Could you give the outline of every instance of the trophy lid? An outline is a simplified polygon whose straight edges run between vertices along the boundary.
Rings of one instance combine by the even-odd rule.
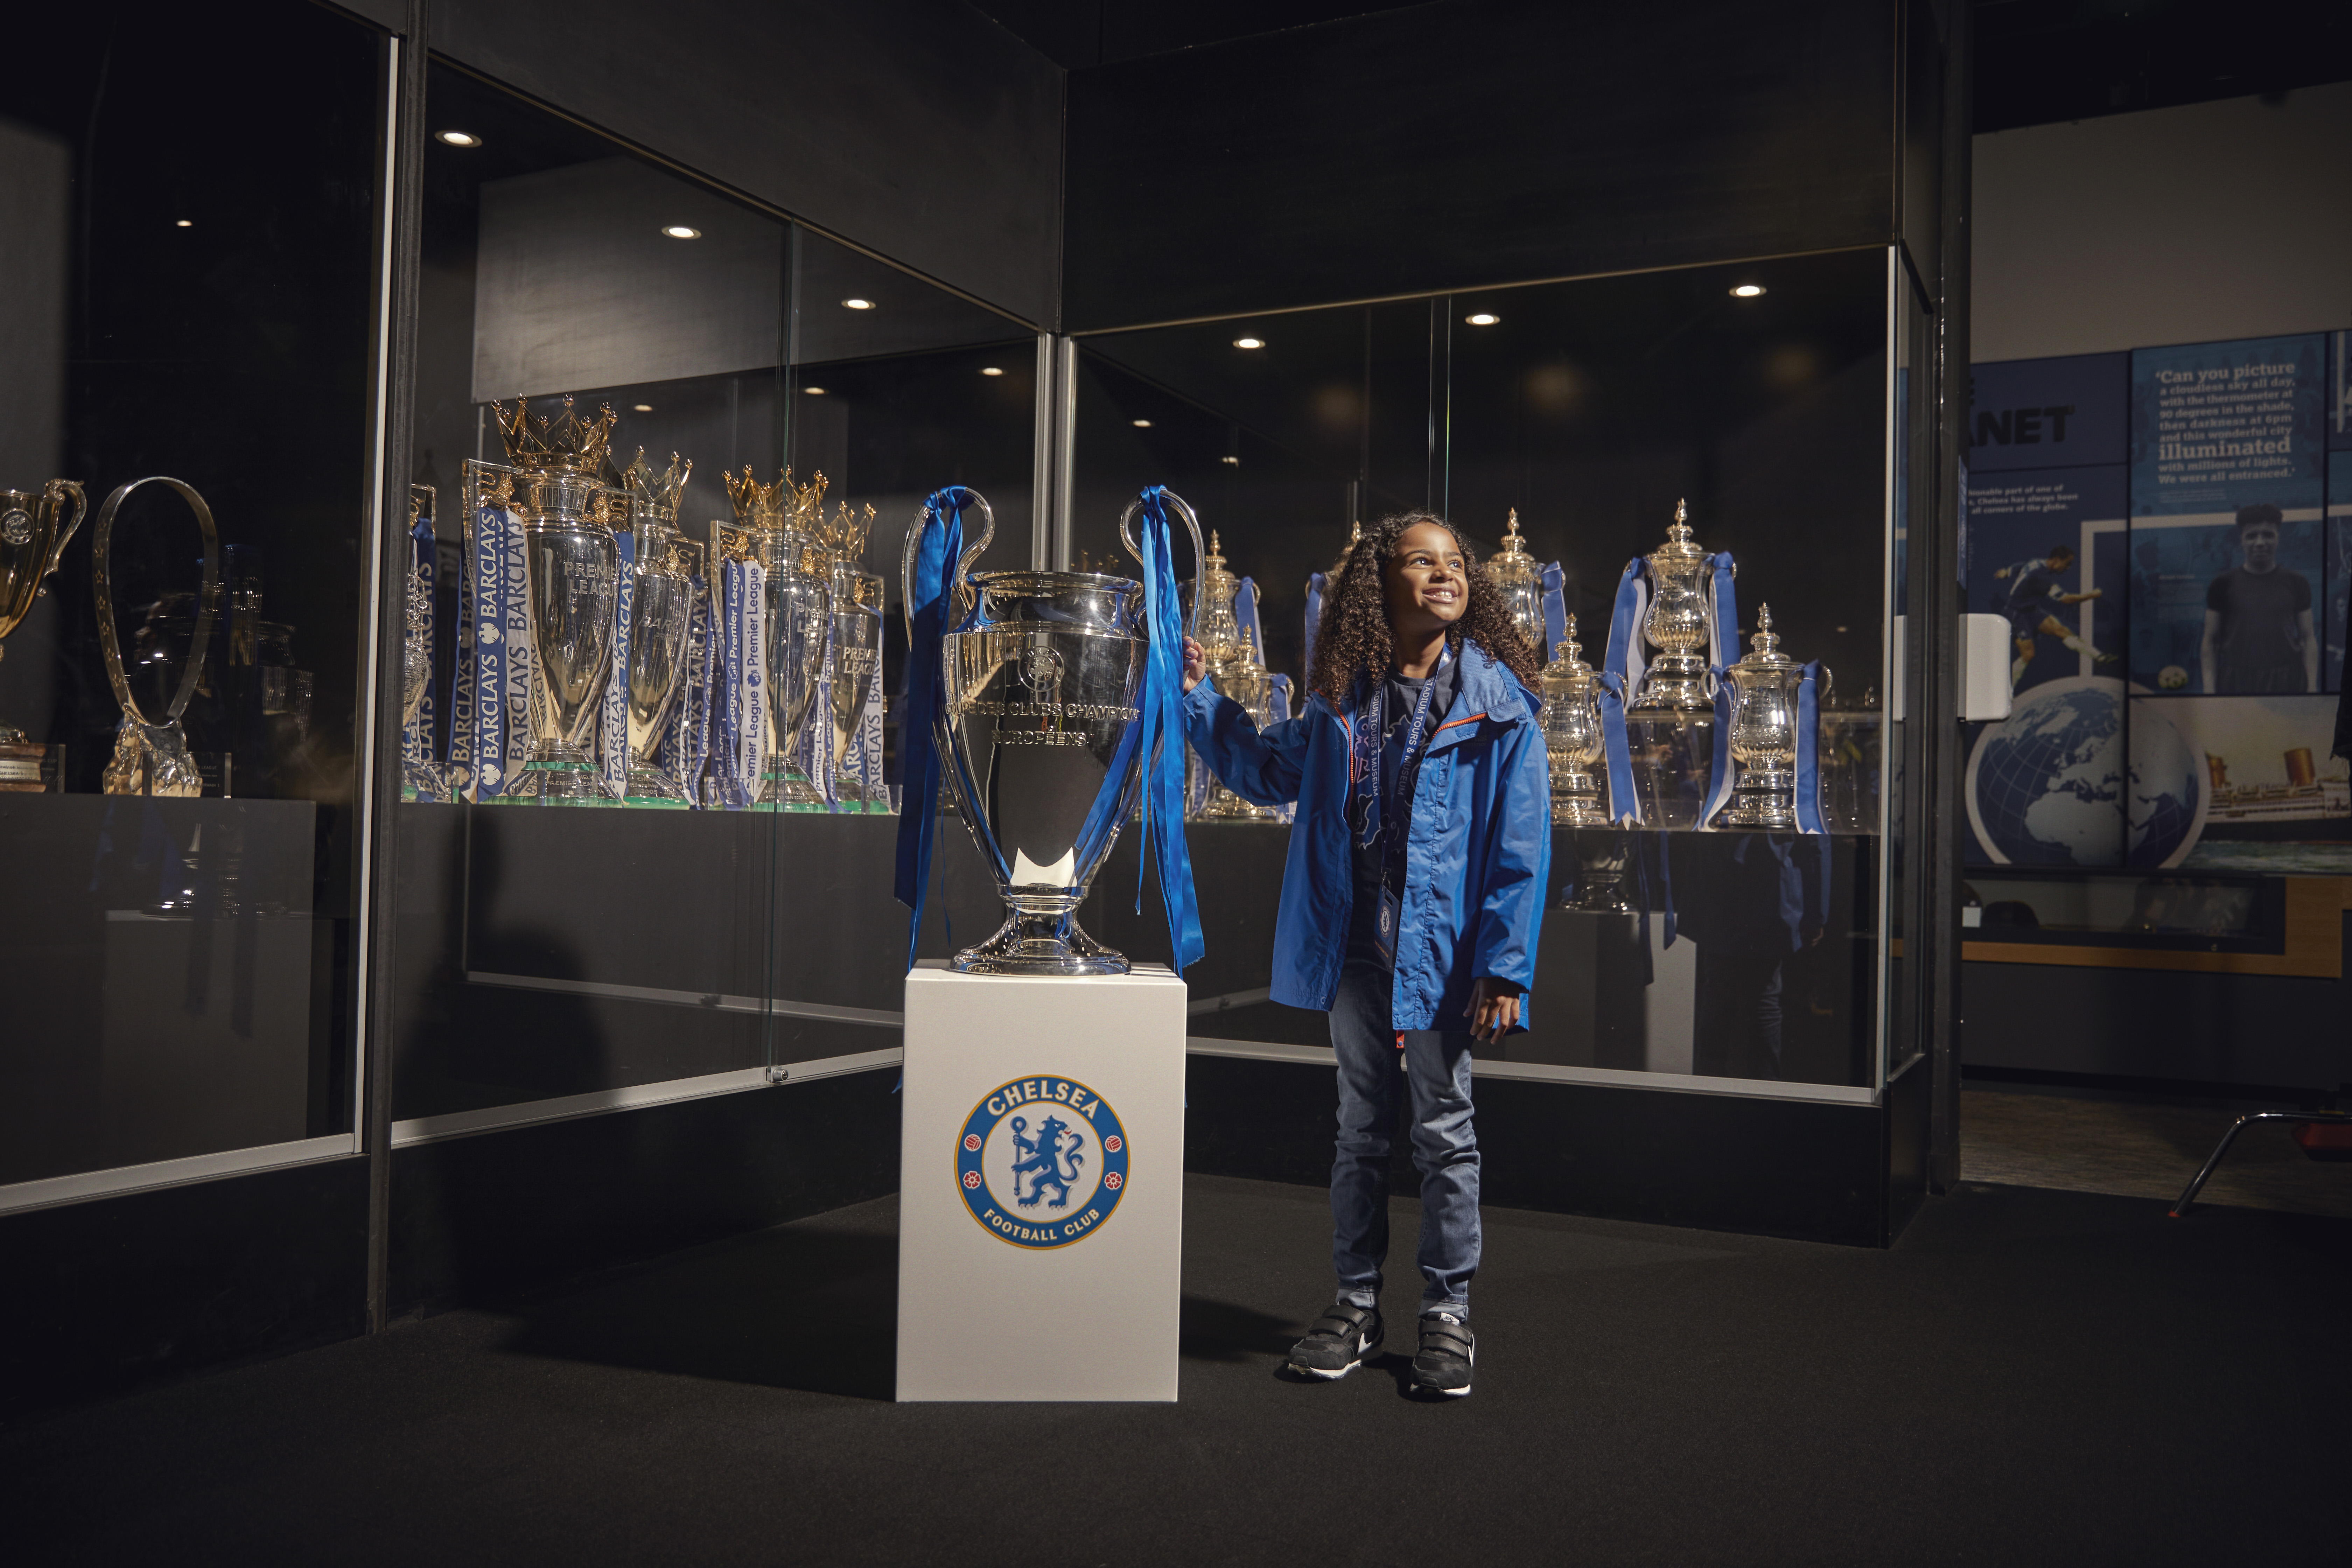
[[[1708,553],[1694,542],[1693,531],[1687,522],[1687,501],[1684,500],[1677,501],[1675,521],[1669,526],[1667,542],[1647,557],[1654,567],[1663,564],[1685,565],[1704,560]]]
[[[555,473],[592,476],[603,470],[617,416],[609,405],[600,405],[598,414],[583,418],[576,411],[573,398],[567,395],[561,399],[561,411],[553,416],[531,416],[527,397],[517,397],[511,409],[496,400],[491,404],[511,466],[525,473]]]
[[[1541,569],[1525,549],[1525,542],[1518,530],[1516,508],[1509,510],[1501,551],[1486,563],[1489,572],[1498,583],[1507,586],[1539,581]]]
[[[1759,605],[1759,629],[1751,637],[1751,650],[1732,668],[1738,670],[1790,670],[1796,668],[1795,661],[1779,648],[1780,637],[1770,630],[1772,623],[1769,605]]]
[[[1581,644],[1577,640],[1577,616],[1571,613],[1566,616],[1563,638],[1556,647],[1554,658],[1542,669],[1541,678],[1546,696],[1573,695],[1590,688],[1594,682],[1595,673],[1590,665],[1580,658]]]

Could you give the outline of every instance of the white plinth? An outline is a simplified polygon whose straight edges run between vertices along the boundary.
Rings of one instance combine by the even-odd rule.
[[[897,1397],[901,1401],[1173,1401],[1177,1395],[1181,1268],[1186,986],[1165,968],[1111,978],[971,976],[924,966],[906,980]]]

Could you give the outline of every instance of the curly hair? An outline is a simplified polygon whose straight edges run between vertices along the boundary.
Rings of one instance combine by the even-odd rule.
[[[1308,687],[1336,710],[1347,705],[1360,673],[1384,674],[1392,667],[1394,653],[1384,594],[1384,569],[1407,530],[1424,523],[1444,528],[1462,550],[1468,589],[1466,611],[1447,631],[1447,644],[1458,653],[1465,637],[1532,689],[1539,683],[1540,658],[1514,626],[1500,592],[1470,547],[1445,519],[1423,510],[1387,515],[1366,530],[1328,593],[1313,646]]]

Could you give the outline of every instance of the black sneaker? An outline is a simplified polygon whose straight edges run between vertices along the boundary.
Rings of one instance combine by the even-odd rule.
[[[1415,1387],[1433,1394],[1454,1397],[1469,1395],[1475,1358],[1475,1336],[1461,1321],[1447,1313],[1429,1313],[1419,1319],[1419,1350],[1413,1363]]]
[[[1307,1334],[1291,1348],[1288,1367],[1294,1373],[1315,1379],[1332,1380],[1343,1377],[1381,1349],[1384,1337],[1383,1322],[1378,1310],[1339,1301],[1326,1310],[1312,1324]]]

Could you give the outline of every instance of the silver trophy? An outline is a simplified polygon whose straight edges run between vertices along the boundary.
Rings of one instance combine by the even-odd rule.
[[[81,485],[70,480],[52,479],[39,491],[0,490],[0,642],[30,615],[37,598],[46,594],[45,579],[56,571],[85,513],[86,502]],[[36,782],[46,746],[33,742],[25,732],[0,721],[0,744],[17,749]],[[0,766],[0,777],[6,777],[5,766]]]
[[[1243,708],[1261,729],[1271,721],[1273,688],[1271,674],[1259,660],[1255,645],[1243,628],[1238,613],[1241,580],[1228,569],[1216,534],[1213,531],[1197,583],[1197,639],[1203,647],[1206,675],[1219,692]],[[1195,819],[1206,821],[1278,821],[1279,811],[1247,801],[1226,786],[1196,755],[1189,760],[1205,787],[1198,792],[1202,800]]]
[[[1715,818],[1717,826],[1790,830],[1797,826],[1794,800],[1798,737],[1799,692],[1804,669],[1779,648],[1768,605],[1759,605],[1759,629],[1751,640],[1751,650],[1727,670],[1734,693],[1727,745],[1738,768],[1732,803]]]
[[[837,560],[833,567],[831,594],[832,668],[828,698],[831,753],[836,796],[857,810],[887,806],[887,792],[879,780],[878,759],[868,759],[875,767],[873,778],[847,779],[841,772],[851,743],[864,721],[870,690],[880,664],[884,581],[879,574],[860,569],[853,560]]]
[[[628,504],[634,549],[631,635],[625,700],[627,756],[625,804],[630,806],[684,809],[691,804],[681,781],[650,758],[688,677],[688,646],[694,594],[690,547],[679,535],[676,521],[693,463],[673,453],[667,469],[657,473],[648,466],[641,447],[621,479]]]
[[[1509,510],[1501,550],[1486,563],[1488,575],[1500,590],[1512,624],[1532,650],[1541,651],[1545,639],[1542,569],[1526,551],[1515,508]]]
[[[1708,681],[1708,650],[1714,643],[1706,578],[1709,554],[1693,541],[1685,503],[1679,502],[1667,542],[1647,558],[1654,590],[1641,633],[1658,655],[1649,662],[1626,710],[1628,748],[1642,825],[1648,828],[1687,829],[1699,827],[1713,764],[1715,706]]]
[[[536,664],[530,719],[533,744],[523,779],[504,799],[516,804],[612,806],[590,748],[613,664],[619,579],[619,549],[608,512],[609,494],[599,482],[615,416],[608,405],[583,420],[566,396],[559,416],[533,419],[521,397],[509,412],[503,404],[492,404],[518,479],[515,508],[524,542],[529,634]]]
[[[1592,772],[1603,754],[1603,736],[1598,702],[1599,684],[1593,669],[1581,658],[1575,616],[1566,616],[1565,636],[1540,676],[1543,695],[1542,723],[1549,763],[1553,824],[1581,826],[1604,825],[1611,819],[1601,801],[1601,787]]]
[[[721,531],[722,549],[735,558],[756,562],[763,570],[761,637],[765,652],[767,758],[756,789],[756,804],[770,807],[821,809],[824,800],[796,755],[817,692],[830,612],[830,557],[823,540],[822,498],[827,482],[820,472],[805,486],[793,484],[789,468],[774,484],[761,485],[748,464],[740,475],[722,474],[737,515],[736,526]]]
[[[1080,930],[1076,911],[1139,798],[1144,758],[1137,742],[1149,642],[1142,583],[1091,573],[1016,571],[965,575],[992,537],[992,510],[975,495],[983,531],[955,564],[949,605],[951,630],[942,637],[942,699],[937,721],[939,748],[955,799],[1010,910],[997,933],[952,959],[950,967],[964,973],[1070,975],[1126,973],[1129,963]],[[923,528],[908,532],[902,570],[911,637],[914,566]],[[1197,559],[1205,559],[1197,518],[1181,498],[1166,499],[1190,528]],[[1130,553],[1142,558],[1131,531],[1139,498],[1120,516],[1120,535]]]
[[[112,689],[123,714],[114,752],[102,774],[102,791],[107,795],[193,797],[202,795],[203,784],[180,721],[201,680],[205,652],[221,597],[220,544],[213,516],[199,492],[181,479],[157,476],[131,481],[118,488],[105,500],[96,521],[93,545],[93,588],[103,658]],[[111,584],[110,544],[115,520],[124,500],[149,483],[165,484],[188,502],[198,522],[204,547],[203,575],[186,665],[161,722],[151,722],[137,703],[129,682],[119,641]]]

